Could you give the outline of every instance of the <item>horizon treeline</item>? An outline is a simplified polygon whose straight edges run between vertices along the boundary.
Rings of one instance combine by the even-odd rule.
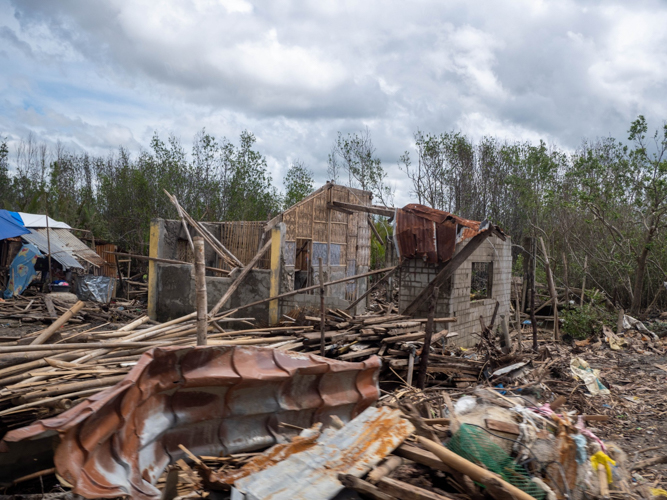
[[[476,141],[460,132],[428,133],[417,131],[414,135],[414,148],[396,159],[409,184],[413,201],[475,220],[489,220],[501,226],[512,238],[516,275],[527,258],[525,243],[540,237],[544,240],[558,286],[580,287],[586,270],[587,287],[604,291],[616,305],[637,313],[645,307],[666,304],[667,253],[667,124],[653,132],[642,115],[631,124],[626,138],[585,139],[574,153],[542,142],[503,141],[487,136]],[[74,227],[94,231],[95,237],[110,241],[132,252],[147,253],[150,219],[178,217],[162,190],[167,189],[196,220],[265,220],[304,198],[315,188],[312,171],[299,160],[291,164],[279,190],[252,133],[243,130],[237,142],[217,138],[203,130],[196,134],[190,155],[173,135],[164,140],[155,134],[148,149],[133,157],[124,147],[104,157],[68,150],[59,143],[51,149],[31,134],[19,142],[12,152],[0,135],[0,208],[18,211],[45,213]],[[393,206],[393,197],[385,171],[372,142],[370,130],[335,137],[328,159],[328,177],[335,182],[372,191],[375,203]],[[538,282],[543,276],[540,263],[543,253],[538,249]]]

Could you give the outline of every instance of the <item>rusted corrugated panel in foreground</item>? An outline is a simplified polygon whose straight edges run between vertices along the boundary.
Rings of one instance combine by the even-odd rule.
[[[73,492],[88,498],[108,498],[128,495],[136,499],[157,499],[160,493],[154,485],[167,465],[183,456],[179,443],[199,455],[229,454],[256,450],[275,444],[283,429],[277,424],[284,422],[306,429],[316,422],[329,423],[330,416],[337,414],[345,423],[370,406],[379,397],[378,380],[380,361],[376,356],[359,364],[264,348],[207,346],[156,348],[144,355],[124,380],[57,417],[9,432],[1,443],[2,451],[9,452],[22,441],[40,439],[57,432],[61,439],[55,453],[55,464],[59,474],[74,487]]]
[[[410,259],[419,258],[431,263],[446,262],[454,255],[457,238],[457,231],[461,233],[459,240],[469,239],[479,232],[480,222],[463,219],[447,212],[416,204],[410,204],[396,211],[396,237],[401,257]]]
[[[236,481],[231,500],[296,500],[331,499],[344,487],[338,480],[338,474],[350,474],[356,477],[362,476],[400,445],[414,430],[413,425],[403,417],[401,411],[384,407],[378,408],[370,407],[340,430],[326,429],[318,439],[315,445],[302,452],[293,454],[284,460],[271,467]]]

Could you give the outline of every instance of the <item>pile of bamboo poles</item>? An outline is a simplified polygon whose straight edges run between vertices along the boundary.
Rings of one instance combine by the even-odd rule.
[[[163,346],[187,346],[196,344],[195,313],[168,322],[149,326],[146,315],[116,330],[102,330],[98,327],[64,335],[60,332],[61,339],[53,343],[35,343],[48,332],[47,341],[54,340],[55,331],[49,332],[49,328],[27,337],[32,342],[28,345],[14,341],[0,342],[0,421],[7,429],[27,424],[36,419],[54,415],[70,407],[85,398],[121,381],[136,363],[141,355],[154,347]],[[268,345],[279,346],[284,343],[299,338],[295,335],[312,331],[310,326],[292,326],[232,331],[224,328],[239,323],[252,325],[254,318],[228,318],[221,315],[208,319],[209,345]]]
[[[50,323],[71,307],[72,303],[64,301],[61,293],[54,293],[48,294],[38,293],[30,296],[18,296],[0,303],[0,320],[18,320],[22,323],[36,323],[41,322]],[[125,301],[117,301],[113,304],[102,304],[86,300],[84,307],[69,322],[73,324],[81,324],[87,321],[96,321],[109,322],[116,321],[125,322],[134,320],[145,312],[145,306],[135,299]]]

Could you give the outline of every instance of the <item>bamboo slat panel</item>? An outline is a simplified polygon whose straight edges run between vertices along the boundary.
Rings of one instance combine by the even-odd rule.
[[[233,221],[220,223],[220,231],[221,241],[225,247],[231,251],[244,265],[248,264],[258,252],[264,231],[264,221]],[[255,267],[257,269],[270,269],[271,253],[269,250],[258,263]]]
[[[96,253],[102,257],[104,261],[103,265],[94,271],[100,275],[113,278],[117,278],[117,269],[116,260],[117,256],[106,252],[115,252],[117,247],[113,244],[96,244]]]

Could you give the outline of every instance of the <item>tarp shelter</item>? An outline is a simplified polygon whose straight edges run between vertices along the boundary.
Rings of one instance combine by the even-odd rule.
[[[23,222],[23,225],[27,228],[47,228],[47,218],[48,220],[48,227],[55,229],[57,228],[62,229],[71,229],[71,226],[63,222],[55,220],[45,215],[39,214],[33,214],[21,212],[18,212]]]
[[[29,232],[29,230],[24,227],[13,217],[12,213],[6,210],[0,210],[0,240],[13,237],[20,236]]]

